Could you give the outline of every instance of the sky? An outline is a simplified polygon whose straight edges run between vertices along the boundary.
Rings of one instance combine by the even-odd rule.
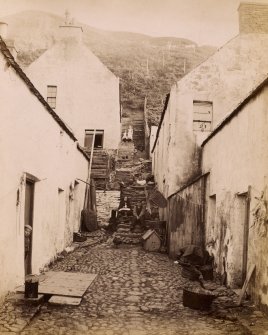
[[[172,36],[191,39],[200,45],[209,44],[209,45],[220,46],[238,34],[238,7],[241,0],[0,0],[0,17],[2,17],[26,10],[40,10],[64,16],[65,9],[68,9],[73,17],[78,21],[97,28],[116,31],[126,31],[142,33],[154,36]],[[268,0],[256,0],[254,1],[268,4]],[[242,2],[251,2],[246,0]]]

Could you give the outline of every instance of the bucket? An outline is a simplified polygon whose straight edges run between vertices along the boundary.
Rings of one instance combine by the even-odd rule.
[[[205,310],[209,309],[213,301],[216,297],[216,296],[209,292],[203,291],[204,290],[196,291],[185,289],[183,289],[183,306],[188,307],[194,309]]]
[[[24,297],[27,298],[38,298],[38,289],[39,281],[37,277],[35,276],[28,276],[25,281],[25,290]]]

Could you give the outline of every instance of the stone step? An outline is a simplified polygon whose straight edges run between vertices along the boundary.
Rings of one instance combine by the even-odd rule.
[[[133,245],[137,245],[142,243],[143,242],[139,239],[125,238],[126,239],[122,239],[123,244]]]
[[[117,232],[120,233],[130,233],[130,228],[117,228]]]
[[[131,225],[131,223],[119,223],[117,227],[118,227],[118,229],[122,228],[127,229],[129,229]]]
[[[117,237],[124,238],[141,238],[144,234],[143,232],[139,233],[132,232],[126,233],[121,232],[117,232],[116,235]]]

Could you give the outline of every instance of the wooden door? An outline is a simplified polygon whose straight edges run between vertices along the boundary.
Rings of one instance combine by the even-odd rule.
[[[249,191],[244,193],[238,194],[238,217],[237,222],[240,226],[242,231],[241,230],[242,236],[241,235],[242,241],[242,248],[241,253],[242,251],[241,268],[241,284],[243,283],[246,277],[247,271],[248,251],[249,231],[249,227],[250,205],[250,189],[249,187]]]
[[[34,195],[34,182],[28,179],[26,179],[25,198],[25,206],[24,219],[25,225],[27,225],[33,228],[33,217]],[[32,243],[33,229],[29,237],[24,236],[24,243],[25,247],[24,249],[25,271],[25,275],[30,274],[32,271]]]

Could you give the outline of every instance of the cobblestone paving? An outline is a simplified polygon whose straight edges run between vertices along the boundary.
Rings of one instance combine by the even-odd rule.
[[[196,335],[249,334],[235,321],[217,319],[208,313],[192,310],[182,306],[182,287],[184,280],[180,275],[179,267],[165,255],[146,252],[139,247],[121,246],[117,248],[104,243],[95,247],[78,249],[53,266],[52,270],[71,271],[78,271],[86,273],[99,273],[97,278],[87,291],[80,306],[73,307],[67,306],[55,306],[46,303],[42,306],[41,310],[21,334],[25,335],[46,334],[57,334],[132,335]]]

